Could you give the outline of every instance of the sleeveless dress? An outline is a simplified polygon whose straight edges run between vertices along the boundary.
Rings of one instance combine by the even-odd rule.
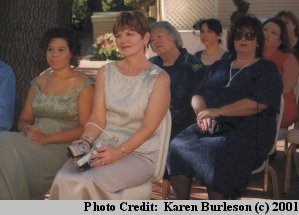
[[[68,143],[51,144],[43,145],[30,140],[21,132],[0,132],[0,199],[42,199],[49,189],[57,171],[60,169],[67,159],[67,151]],[[86,86],[92,84],[91,80],[87,80],[66,94],[55,96],[44,94],[39,88],[35,79],[31,83],[35,90],[35,95],[32,104],[32,108],[35,118],[34,126],[38,128],[45,133],[54,133],[77,127],[79,125],[78,120],[78,112],[77,101],[81,90]]]
[[[128,154],[122,159],[107,165],[89,169],[81,173],[73,163],[71,158],[57,174],[52,186],[50,193],[50,199],[122,199],[122,189],[138,185],[147,182],[153,173],[158,154],[159,146],[158,133],[159,127],[152,136],[132,153]],[[155,82],[157,76],[162,69],[153,64],[150,70],[141,72],[138,76],[126,76],[120,73],[117,68],[115,61],[106,65],[104,70],[105,82],[105,104],[107,109],[105,130],[118,139],[117,145],[122,143],[133,135],[138,129],[141,126],[144,116]],[[103,133],[94,141],[96,142],[105,137],[105,133]]]
[[[283,94],[284,100],[284,110],[282,119],[281,126],[285,128],[290,126],[291,125],[295,122],[296,122],[298,113],[297,112],[297,106],[296,101],[295,92],[296,91],[292,90],[291,91]],[[278,50],[272,55],[267,58],[266,59],[271,61],[276,64],[277,67],[282,77],[285,71],[283,70],[283,66],[289,54],[290,53],[284,53]]]
[[[197,88],[197,95],[202,95],[206,102],[208,108],[218,108],[235,102],[245,98],[267,105],[268,107],[260,113],[247,116],[231,117],[220,117],[221,120],[229,124],[233,127],[226,132],[220,135],[200,133],[195,129],[193,125],[181,132],[177,137],[173,139],[170,145],[167,161],[167,168],[171,176],[182,175],[200,178],[211,191],[219,192],[228,197],[235,198],[239,197],[247,186],[251,171],[260,166],[266,158],[268,153],[273,146],[276,132],[276,119],[279,108],[282,91],[282,81],[276,67],[272,62],[261,59],[260,60],[242,70],[234,69],[232,75],[235,75],[228,86],[230,74],[230,64],[229,62],[218,65],[209,72],[205,81]]]

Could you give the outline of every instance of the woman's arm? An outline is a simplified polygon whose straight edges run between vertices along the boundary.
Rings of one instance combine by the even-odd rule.
[[[132,152],[150,138],[156,130],[166,113],[169,107],[170,101],[170,79],[166,72],[161,72],[157,78],[150,98],[147,107],[143,121],[140,127],[129,139],[124,142],[119,146],[115,148],[103,147],[98,148],[98,154],[92,156],[97,159],[93,162],[92,166],[98,166],[103,163],[108,164],[116,161],[120,159],[126,155]]]
[[[235,102],[231,104],[223,106],[219,108],[214,108],[206,109],[198,113],[198,120],[202,120],[209,117],[213,118],[221,116],[232,116],[230,117],[237,116],[247,116],[255,114],[260,112],[267,108],[268,106],[264,104],[258,103],[256,101],[249,99],[242,99],[240,100]]]
[[[27,132],[30,130],[35,118],[32,111],[32,104],[33,98],[35,94],[35,89],[31,86],[30,86],[23,108],[18,121],[18,129],[27,135]]]
[[[298,61],[297,60],[293,54],[289,54],[284,64],[283,65],[283,73],[282,77],[283,83],[283,92],[284,94],[289,92],[294,91],[295,85],[296,87],[298,77],[299,69]]]
[[[204,96],[198,95],[194,95],[192,98],[191,104],[196,114],[196,115],[201,111],[205,109],[206,109],[206,103],[203,97]]]
[[[100,68],[97,74],[96,82],[95,86],[94,101],[92,110],[91,115],[88,121],[89,122],[94,123],[99,126],[99,127],[104,128],[106,124],[106,110],[104,98],[105,98],[104,89],[105,85],[104,76],[104,67]],[[87,124],[82,135],[82,137],[92,143],[99,135],[102,131],[90,124],[89,125]]]

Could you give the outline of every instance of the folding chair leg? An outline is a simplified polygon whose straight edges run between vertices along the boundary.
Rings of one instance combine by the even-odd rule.
[[[287,154],[288,146],[288,142],[286,137],[284,145],[284,153],[286,157]]]
[[[269,160],[266,161],[266,166],[264,170],[264,181],[263,190],[266,194],[268,191],[268,186],[269,176],[269,172],[267,166],[269,166]]]
[[[163,179],[162,186],[162,198],[163,200],[167,199],[170,192],[171,181],[166,179]]]
[[[273,193],[275,201],[276,200],[280,199],[279,189],[277,175],[275,171],[271,166],[267,166],[266,169],[268,169],[268,171],[271,176],[272,183],[273,189]]]
[[[293,151],[296,150],[296,144],[291,144],[287,151],[286,163],[285,170],[285,177],[284,190],[284,194],[287,195],[289,191],[290,181],[291,172],[291,168],[292,162],[291,162]]]
[[[297,144],[296,147],[293,152],[294,161],[296,169],[297,176],[299,176],[299,163],[297,151],[296,148],[297,150],[298,146]]]

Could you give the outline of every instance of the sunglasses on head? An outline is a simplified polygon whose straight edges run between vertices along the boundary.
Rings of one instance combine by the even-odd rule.
[[[245,39],[249,41],[253,41],[256,37],[256,34],[253,32],[237,32],[235,35],[234,40],[238,41],[242,39],[244,36],[245,38]]]

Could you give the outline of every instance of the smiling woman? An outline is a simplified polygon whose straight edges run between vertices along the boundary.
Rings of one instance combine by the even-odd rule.
[[[81,172],[75,167],[73,161],[69,160],[57,174],[50,192],[50,199],[123,199],[123,190],[147,182],[153,173],[159,152],[159,126],[169,107],[170,95],[170,83],[169,76],[157,66],[148,61],[145,54],[145,50],[150,38],[150,29],[145,15],[140,12],[120,12],[113,27],[117,46],[124,57],[122,60],[110,63],[99,69],[96,81],[96,88],[93,111],[90,118],[79,141],[86,140],[96,146],[106,138],[108,134],[118,140],[113,146],[106,146],[94,147],[97,152],[90,157],[88,162],[91,168],[87,171]]]
[[[1,141],[0,148],[0,184],[0,199],[32,199],[43,198],[50,186],[56,173],[67,160],[67,148],[70,142],[76,139],[81,135],[83,128],[89,117],[92,105],[93,89],[91,81],[73,70],[71,66],[71,61],[74,66],[78,64],[78,55],[80,50],[79,41],[72,30],[61,28],[51,28],[44,35],[40,45],[44,52],[49,65],[50,69],[37,77],[32,82],[23,109],[19,118],[18,126],[19,132],[0,132]],[[12,157],[15,157],[14,162],[10,162]]]

